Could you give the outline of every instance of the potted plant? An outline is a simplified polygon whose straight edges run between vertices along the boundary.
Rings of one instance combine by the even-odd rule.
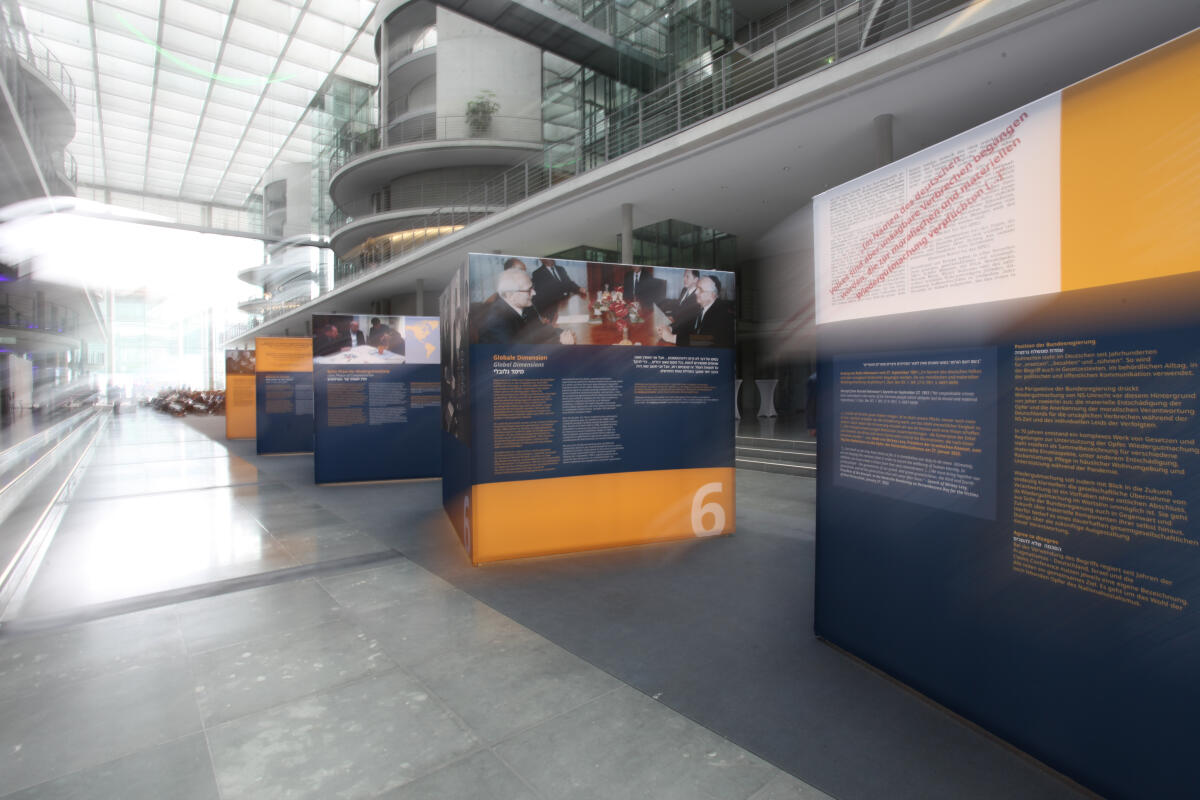
[[[485,134],[490,126],[492,117],[501,107],[495,99],[495,93],[490,90],[482,90],[476,97],[468,101],[466,105],[466,120],[471,136],[479,136]]]

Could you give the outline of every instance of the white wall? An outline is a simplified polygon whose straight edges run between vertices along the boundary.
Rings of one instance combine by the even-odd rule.
[[[283,230],[284,237],[308,234],[312,228],[311,219],[312,207],[311,165],[307,163],[286,163],[274,166],[264,177],[262,185],[267,185],[278,180],[286,180],[286,217]]]
[[[437,11],[438,38],[436,95],[438,116],[459,117],[464,116],[467,101],[474,98],[483,90],[492,90],[500,107],[497,116],[540,119],[541,105],[541,55],[539,49],[439,7]],[[530,125],[529,130],[537,129],[540,141],[540,125]]]
[[[434,107],[437,101],[436,93],[437,85],[437,74],[423,80],[414,86],[408,93],[408,107],[409,111],[430,107]]]

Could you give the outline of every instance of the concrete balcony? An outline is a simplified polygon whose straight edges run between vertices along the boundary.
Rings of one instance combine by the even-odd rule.
[[[388,237],[396,240],[395,252],[400,252],[413,246],[457,230],[474,221],[501,210],[504,205],[447,205],[373,211],[368,210],[358,215],[345,215],[331,237],[331,247],[338,258],[346,258],[347,254],[371,240]]]
[[[486,127],[472,127],[464,116],[442,117],[423,115],[389,127],[386,145],[378,129],[368,130],[343,142],[331,159],[330,196],[336,205],[344,209],[397,178],[418,172],[466,166],[511,167],[543,151],[541,118],[493,116]]]

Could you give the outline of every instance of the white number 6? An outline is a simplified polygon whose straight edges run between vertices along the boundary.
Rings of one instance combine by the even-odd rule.
[[[704,499],[712,494],[721,492],[724,485],[718,481],[701,486],[694,495],[691,508],[691,523],[694,536],[710,536],[720,533],[724,528],[726,519],[725,511],[722,505],[716,501],[704,503]],[[709,514],[712,518],[712,524],[706,527],[703,520]]]

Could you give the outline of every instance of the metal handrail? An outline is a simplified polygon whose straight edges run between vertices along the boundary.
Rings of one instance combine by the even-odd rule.
[[[72,113],[76,108],[76,92],[74,83],[63,63],[44,45],[30,35],[12,37],[11,41],[18,56],[28,63],[54,86],[67,101]]]
[[[860,3],[855,0],[829,0],[821,6],[830,12],[810,23],[799,24],[795,15],[767,33],[645,95],[570,138],[545,144],[541,153],[484,182],[475,185],[461,197],[413,222],[410,227],[432,230],[457,229],[488,217],[498,206],[508,207],[570,178],[649,145],[929,23],[970,4],[971,0],[886,0],[882,3]],[[359,256],[354,262],[340,261],[339,274],[350,276],[373,271],[410,251],[424,246],[437,237],[412,237],[390,244],[383,257]],[[331,231],[362,217],[342,212],[331,221]],[[869,30],[863,29],[866,5],[874,9]],[[358,135],[375,136],[378,141],[378,128]],[[393,213],[392,209],[368,213]]]

